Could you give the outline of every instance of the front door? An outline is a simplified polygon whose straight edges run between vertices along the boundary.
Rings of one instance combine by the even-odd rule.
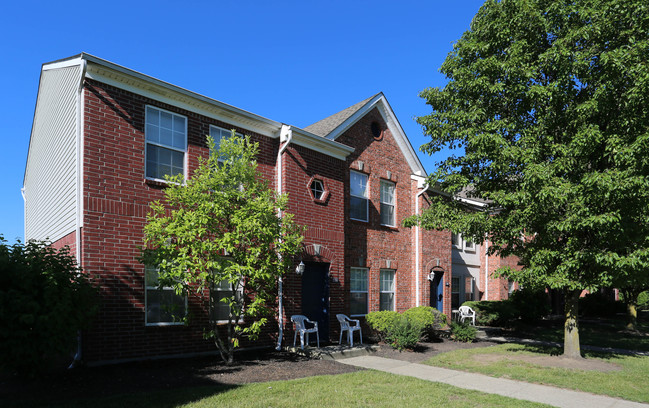
[[[443,284],[442,284],[444,272],[442,271],[435,271],[433,280],[431,281],[430,288],[430,306],[435,308],[441,312],[443,312]]]
[[[305,265],[305,270],[302,276],[302,314],[308,317],[310,320],[318,322],[319,335],[321,343],[329,340],[329,281],[328,277],[329,263],[306,262]],[[310,340],[315,341],[315,336],[310,336]]]

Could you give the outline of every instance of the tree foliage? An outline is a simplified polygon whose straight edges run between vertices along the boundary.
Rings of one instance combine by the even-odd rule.
[[[649,62],[649,5],[643,0],[544,1],[539,0],[487,0],[441,67],[449,82],[443,88],[427,88],[420,94],[432,108],[432,114],[417,118],[431,141],[421,147],[428,154],[450,147],[454,152],[431,176],[430,183],[439,182],[442,189],[488,200],[486,212],[467,212],[458,200],[437,198],[419,221],[428,228],[447,228],[483,240],[488,234],[491,253],[519,256],[523,271],[505,270],[501,273],[527,286],[563,289],[567,295],[566,355],[579,356],[576,301],[582,289],[617,285],[630,279],[649,280]]]
[[[223,282],[228,282],[234,290],[220,300],[229,306],[229,316],[226,326],[212,321],[207,333],[215,342],[224,361],[229,364],[233,361],[233,352],[242,335],[255,340],[266,322],[275,299],[277,280],[291,265],[302,240],[301,229],[293,222],[292,215],[286,212],[280,217],[277,212],[286,208],[288,196],[276,194],[257,170],[256,156],[258,145],[233,133],[231,137],[221,141],[217,152],[212,138],[207,138],[211,154],[207,160],[200,158],[199,164],[193,175],[185,181],[181,175],[169,178],[163,200],[152,203],[145,230],[145,248],[143,259],[145,263],[159,265],[159,286],[173,287],[180,293],[203,293]],[[242,289],[245,296],[238,296],[238,289]]]
[[[0,235],[0,328],[0,347],[3,351],[0,355],[0,367],[31,375],[36,374],[45,369],[58,358],[65,357],[75,348],[78,331],[87,327],[97,310],[96,293],[86,276],[77,266],[74,257],[70,255],[68,246],[58,251],[45,242],[30,241],[26,244],[16,243],[10,246]]]

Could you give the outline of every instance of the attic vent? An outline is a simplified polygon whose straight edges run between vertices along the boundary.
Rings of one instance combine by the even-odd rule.
[[[380,139],[382,135],[382,131],[381,127],[378,122],[375,121],[371,123],[371,130],[372,136],[376,139]]]

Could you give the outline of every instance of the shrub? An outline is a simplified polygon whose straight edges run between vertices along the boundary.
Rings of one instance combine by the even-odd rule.
[[[366,315],[366,321],[368,325],[379,339],[380,340],[385,341],[389,330],[395,323],[395,321],[401,316],[395,311],[377,311],[375,312],[371,312]]]
[[[476,313],[476,325],[488,326],[509,325],[514,320],[518,318],[519,314],[511,300],[501,300],[499,301],[469,301],[464,303],[463,305],[470,306]]]
[[[525,288],[513,292],[509,298],[513,307],[522,320],[536,320],[545,317],[551,312],[551,308],[548,295],[544,290],[534,290]]]
[[[649,291],[644,291],[639,294],[637,300],[637,308],[641,310],[649,310]]]
[[[413,349],[421,338],[424,327],[424,321],[416,319],[411,319],[404,315],[401,315],[397,317],[387,331],[386,340],[392,347],[401,351],[405,349]]]
[[[446,315],[434,308],[429,306],[418,306],[407,310],[402,314],[412,321],[416,322],[422,326],[422,334],[429,339],[433,338],[435,335],[435,331],[446,327],[447,323]]]
[[[451,333],[452,339],[456,341],[467,342],[473,342],[476,337],[477,331],[476,327],[472,326],[467,323],[463,323],[451,322]]]
[[[614,300],[612,296],[599,292],[593,292],[595,293],[590,293],[579,299],[579,311],[581,315],[592,317],[608,317],[613,316],[617,313],[623,313],[626,309],[624,303]]]
[[[25,245],[18,243],[10,247],[0,235],[0,328],[0,347],[3,351],[0,355],[0,367],[31,375],[47,368],[52,361],[74,350],[78,330],[85,328],[96,311],[94,291],[86,277],[77,266],[67,247],[59,251],[42,242],[31,242]]]

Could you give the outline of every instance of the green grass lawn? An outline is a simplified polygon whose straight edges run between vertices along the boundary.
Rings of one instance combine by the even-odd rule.
[[[57,403],[49,402],[40,406],[55,407],[91,407],[95,408],[112,407],[153,407],[157,408],[176,407],[301,407],[309,406],[324,407],[412,407],[433,406],[458,407],[544,407],[545,405],[467,390],[422,380],[375,371],[360,371],[353,373],[330,376],[319,376],[287,381],[260,383],[237,386],[221,386],[177,389],[153,393],[97,398],[91,400],[69,401]],[[32,402],[29,406],[35,406]]]
[[[642,402],[649,402],[649,387],[646,382],[649,377],[649,357],[640,357],[615,354],[607,354],[585,353],[588,359],[598,359],[619,365],[622,370],[605,372],[562,368],[546,367],[517,360],[510,358],[518,355],[558,355],[561,351],[555,348],[513,344],[504,344],[496,346],[452,351],[438,355],[427,361],[426,364],[447,368],[482,373],[487,375],[555,386]],[[509,356],[510,359],[490,362],[477,361],[472,357],[478,354],[497,354]]]

